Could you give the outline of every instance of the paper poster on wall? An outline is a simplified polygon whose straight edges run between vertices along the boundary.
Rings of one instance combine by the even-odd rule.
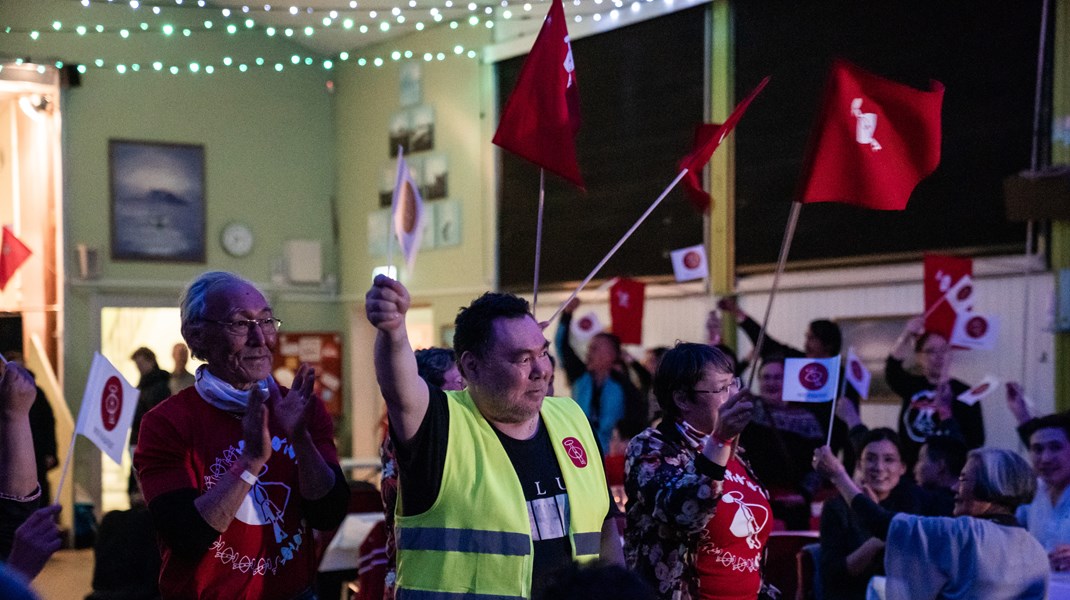
[[[405,153],[432,150],[434,147],[434,110],[432,106],[423,105],[411,109],[410,118],[410,133],[409,144]]]
[[[314,386],[314,392],[324,403],[329,414],[335,417],[342,416],[342,341],[341,334],[334,332],[280,332],[277,349],[273,356],[273,375],[278,383],[283,386],[290,386],[301,363],[307,363],[315,369],[316,379]]]
[[[400,145],[407,155],[410,151],[410,142],[412,133],[411,118],[409,111],[400,111],[392,116],[389,126],[389,134],[388,138],[389,154],[390,158],[396,158],[398,154],[398,148]]]
[[[446,198],[448,195],[448,172],[446,155],[441,154],[433,154],[426,157],[423,166],[424,197],[428,200],[434,200]]]
[[[462,238],[461,203],[456,198],[433,203],[434,213],[435,246],[439,248],[457,246],[461,243]]]
[[[399,102],[402,107],[407,107],[418,105],[422,99],[422,75],[420,63],[415,61],[402,63],[399,67]]]
[[[367,233],[368,243],[367,250],[369,255],[378,256],[385,256],[387,253],[387,246],[389,238],[392,232],[390,225],[390,208],[371,212],[367,217]]]

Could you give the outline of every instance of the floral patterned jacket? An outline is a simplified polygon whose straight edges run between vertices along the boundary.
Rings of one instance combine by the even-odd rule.
[[[713,516],[722,492],[723,472],[704,458],[696,463],[697,453],[689,447],[673,422],[664,420],[659,426],[648,428],[632,439],[627,449],[625,489],[627,498],[624,552],[627,566],[653,586],[658,598],[662,600],[692,600],[698,598],[698,579],[696,571],[697,550],[705,538],[705,526]],[[777,597],[779,592],[763,583],[761,597]],[[758,481],[747,462],[738,453],[737,458],[754,482]]]

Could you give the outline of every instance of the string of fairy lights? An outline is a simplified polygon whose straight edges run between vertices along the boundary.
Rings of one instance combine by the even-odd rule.
[[[362,7],[359,0],[348,0],[337,8],[282,6],[268,4],[227,7],[210,6],[203,0],[142,1],[138,0],[72,0],[82,5],[87,13],[95,9],[114,10],[129,8],[123,17],[134,22],[117,26],[114,19],[95,23],[53,21],[46,26],[34,27],[3,26],[4,36],[26,36],[31,46],[46,48],[50,39],[113,36],[125,41],[134,36],[158,35],[167,38],[187,38],[194,42],[201,36],[265,35],[269,38],[306,39],[327,32],[354,34],[419,32],[439,24],[454,30],[475,27],[494,28],[497,19],[541,19],[548,0],[495,0],[494,5],[461,0],[403,0],[406,8],[396,5],[388,9]],[[419,59],[430,62],[454,58],[477,59],[480,53],[458,44],[434,52],[397,49],[380,53],[342,52],[330,57],[295,54],[285,58],[258,56],[240,59],[227,55],[215,59],[180,62],[164,60],[115,61],[99,58],[74,65],[81,74],[93,69],[109,69],[118,73],[209,74],[230,70],[243,73],[258,70],[281,72],[289,69],[314,67],[330,71],[343,62],[363,67],[380,67],[392,61]],[[628,10],[624,0],[566,0],[573,8],[573,21],[616,19],[622,10],[639,11],[642,3],[654,0],[630,0]],[[296,21],[291,25],[259,23],[253,16],[288,15]],[[63,60],[49,59],[58,69],[66,66]],[[15,58],[14,62],[21,64],[25,59]]]

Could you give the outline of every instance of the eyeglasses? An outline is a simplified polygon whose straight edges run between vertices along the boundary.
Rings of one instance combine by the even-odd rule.
[[[253,327],[259,327],[261,332],[265,335],[275,334],[281,326],[282,320],[273,317],[262,319],[234,320],[224,321],[220,320],[202,319],[206,322],[213,323],[222,326],[225,332],[236,337],[239,336],[247,336]]]
[[[720,389],[714,390],[706,390],[694,389],[693,392],[697,394],[704,393],[717,395],[719,394],[730,393],[733,389],[737,390],[741,389],[741,378],[735,377],[730,382]]]

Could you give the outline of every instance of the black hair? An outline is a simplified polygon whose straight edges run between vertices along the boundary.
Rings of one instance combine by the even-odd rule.
[[[455,320],[454,351],[458,359],[466,352],[470,352],[482,359],[491,343],[493,320],[500,318],[512,319],[528,317],[535,318],[531,315],[529,303],[524,299],[512,294],[504,293],[486,292],[467,307],[461,308]]]
[[[809,325],[809,330],[824,346],[827,350],[830,356],[835,356],[840,353],[842,345],[842,335],[839,326],[831,321],[824,319],[813,320]]]
[[[433,347],[415,351],[415,355],[419,376],[428,383],[441,388],[445,382],[444,376],[447,371],[456,364],[454,350],[446,348]]]
[[[889,441],[895,446],[902,461],[903,451],[901,441],[899,436],[894,430],[884,427],[869,430],[862,439],[861,443],[859,447],[862,451],[870,444],[882,441]]]
[[[1042,429],[1061,429],[1070,441],[1070,418],[1066,414],[1056,413],[1033,419],[1022,425],[1022,433],[1027,441],[1033,434]]]
[[[924,445],[930,461],[942,462],[949,473],[958,476],[965,465],[968,449],[964,441],[959,436],[936,434],[927,438]]]
[[[612,333],[603,331],[596,334],[593,338],[602,338],[609,341],[616,355],[616,359],[619,361],[622,355],[621,342],[620,337]]]
[[[706,367],[710,365],[726,374],[734,374],[730,360],[723,352],[706,344],[679,342],[662,356],[654,375],[653,382],[654,395],[666,417],[674,419],[681,414],[673,399],[673,393],[679,390],[691,391],[702,378]]]

